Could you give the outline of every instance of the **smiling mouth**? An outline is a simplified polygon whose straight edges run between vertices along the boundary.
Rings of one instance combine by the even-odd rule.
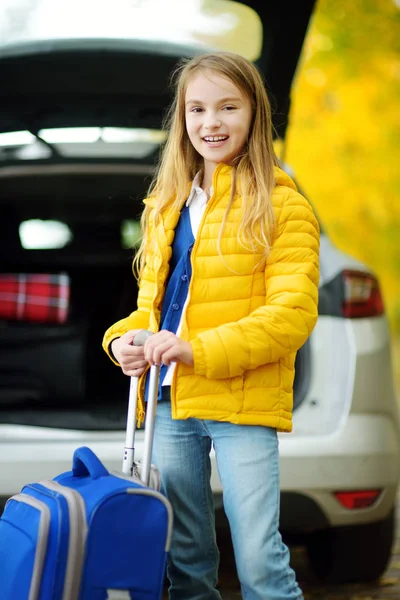
[[[229,136],[225,135],[219,135],[217,136],[206,136],[202,138],[205,143],[210,147],[218,147],[222,145],[226,140],[228,140]]]
[[[204,140],[208,142],[214,142],[225,141],[230,136],[224,135],[219,135],[217,136],[204,136],[203,139]]]

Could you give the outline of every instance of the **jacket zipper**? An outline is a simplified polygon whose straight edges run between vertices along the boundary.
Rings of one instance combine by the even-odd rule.
[[[204,224],[206,217],[210,211],[215,199],[216,180],[222,165],[218,165],[214,172],[212,180],[213,193],[208,201],[199,225],[195,241],[192,248],[190,259],[192,270],[192,274],[189,286],[187,300],[185,308],[182,314],[182,328],[187,338],[186,314],[190,299],[193,284],[194,264],[193,258],[198,245],[199,245],[200,234]],[[176,418],[176,380],[179,364],[177,364],[173,374],[171,385],[171,406],[172,418]]]
[[[149,370],[149,368],[147,368],[144,373],[140,376],[138,384],[138,393],[136,415],[137,428],[140,429],[145,420],[146,413],[144,400],[145,386],[146,377]],[[152,299],[152,307],[154,307],[154,304],[159,291],[156,285],[156,289]],[[155,278],[157,283],[159,273],[162,268],[163,264],[161,259],[160,265],[157,270]],[[153,333],[157,333],[159,330],[159,322],[155,326]]]
[[[145,379],[148,372],[148,368],[140,378],[138,388],[137,410],[136,415],[137,422],[137,426],[139,429],[144,422],[146,414],[144,398],[145,383]],[[156,272],[155,279],[157,283],[159,274],[159,273],[163,266],[162,260]],[[152,299],[152,306],[154,307],[155,300],[159,292],[158,287],[156,287],[155,293]],[[154,329],[153,333],[157,333],[159,330],[160,322],[158,321]]]

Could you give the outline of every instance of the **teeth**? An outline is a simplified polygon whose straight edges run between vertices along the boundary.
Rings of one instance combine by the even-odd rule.
[[[222,141],[228,138],[226,137],[228,136],[208,136],[203,139],[207,141],[208,142],[215,142]]]

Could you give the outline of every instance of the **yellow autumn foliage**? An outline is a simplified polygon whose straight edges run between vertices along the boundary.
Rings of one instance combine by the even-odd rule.
[[[379,277],[394,337],[400,338],[400,2],[396,0],[343,0],[339,3],[329,0],[319,0],[308,33],[293,89],[291,116],[285,147],[285,159],[294,169],[297,178],[315,207],[330,238],[342,250],[353,255],[371,267]],[[397,366],[400,392],[400,342],[394,338],[395,362]]]

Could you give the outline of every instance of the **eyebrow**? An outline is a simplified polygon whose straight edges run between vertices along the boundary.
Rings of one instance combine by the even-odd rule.
[[[237,96],[236,97],[232,96],[233,97],[226,97],[219,100],[220,103],[223,103],[231,101],[232,103],[233,101],[236,102],[241,101],[241,98]],[[190,99],[185,103],[186,105],[191,104],[203,104],[203,101],[194,99]]]

